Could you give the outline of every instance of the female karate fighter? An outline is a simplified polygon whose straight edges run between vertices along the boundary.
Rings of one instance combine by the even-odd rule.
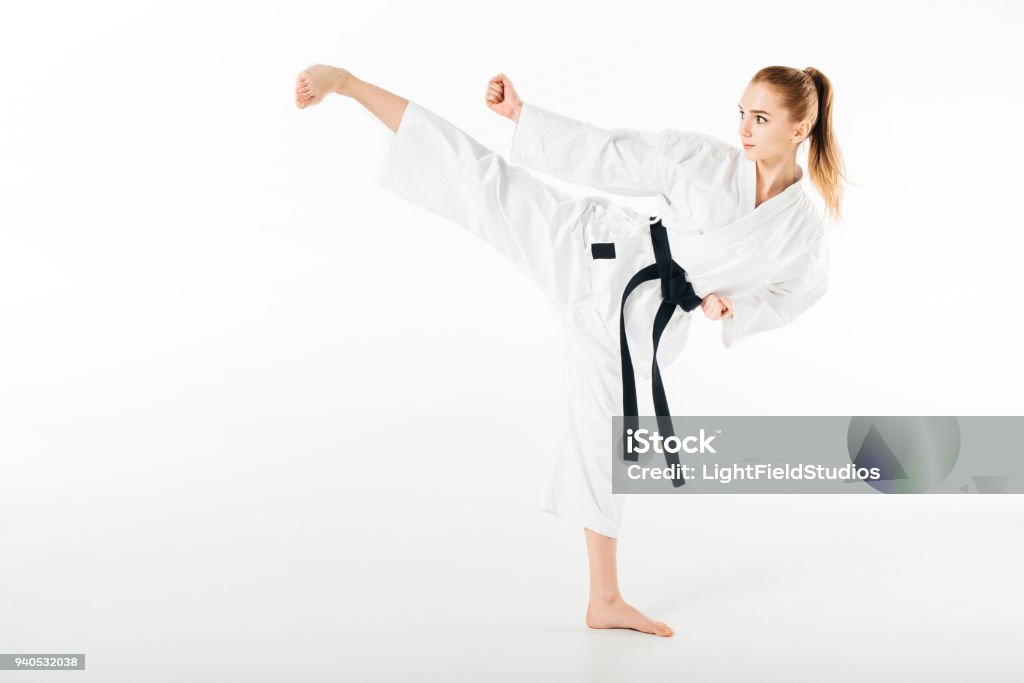
[[[532,279],[559,313],[564,332],[566,405],[564,442],[541,508],[584,526],[590,571],[590,596],[585,623],[592,628],[628,628],[664,637],[674,633],[665,623],[650,619],[623,600],[617,581],[616,546],[625,495],[612,494],[611,416],[637,416],[635,372],[651,382],[655,416],[670,415],[658,363],[672,363],[684,345],[692,312],[698,305],[709,319],[721,321],[723,345],[729,347],[757,333],[787,325],[827,291],[829,259],[823,217],[801,188],[803,169],[795,162],[799,144],[809,139],[808,172],[832,217],[839,218],[842,159],[831,129],[831,82],[814,68],[766,67],[755,74],[739,99],[739,136],[743,149],[711,136],[666,128],[656,133],[623,128],[607,130],[523,102],[504,73],[489,82],[484,101],[491,110],[515,122],[510,161],[568,181],[616,194],[657,197],[657,214],[650,217],[597,196],[576,198],[513,165],[435,113],[338,68],[318,64],[301,71],[296,81],[296,106],[306,109],[333,92],[356,99],[395,133],[377,184],[450,220],[489,243]]]

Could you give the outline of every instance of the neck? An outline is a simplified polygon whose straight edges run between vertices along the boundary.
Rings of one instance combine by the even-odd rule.
[[[798,174],[795,156],[791,156],[772,160],[756,160],[757,172],[757,196],[760,203],[782,192],[798,180]]]

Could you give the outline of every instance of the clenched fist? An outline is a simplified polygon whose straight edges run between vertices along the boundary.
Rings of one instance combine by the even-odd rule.
[[[510,80],[503,74],[498,74],[489,81],[485,97],[485,101],[488,107],[496,113],[517,122],[523,102],[516,92]]]
[[[723,318],[733,318],[733,307],[729,299],[712,294],[710,294],[703,299],[701,306],[702,310],[707,317],[712,320],[717,320]]]

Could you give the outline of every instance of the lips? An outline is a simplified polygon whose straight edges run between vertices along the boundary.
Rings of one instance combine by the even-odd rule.
[[[744,148],[747,149],[751,148],[755,145],[743,143]]]

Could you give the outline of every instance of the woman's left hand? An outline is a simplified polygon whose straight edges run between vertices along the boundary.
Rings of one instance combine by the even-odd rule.
[[[733,307],[731,301],[727,298],[718,296],[714,294],[710,294],[704,298],[701,304],[702,311],[709,319],[714,320],[725,318],[731,319],[733,316]]]

